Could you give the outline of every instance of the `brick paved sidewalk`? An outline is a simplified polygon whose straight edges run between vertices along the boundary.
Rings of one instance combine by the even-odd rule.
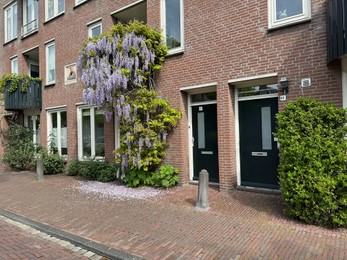
[[[11,220],[0,215],[0,260],[17,259],[23,260],[28,259],[86,259],[97,260],[103,258],[94,253],[75,246],[69,243],[45,234],[27,226]]]
[[[46,176],[43,182],[36,181],[33,173],[25,172],[16,173],[2,172],[0,176],[0,208],[90,239],[108,246],[150,259],[298,259],[347,259],[347,229],[329,230],[322,228],[304,225],[288,219],[282,215],[280,196],[259,194],[235,190],[232,194],[225,194],[209,189],[211,211],[205,212],[197,212],[192,209],[196,200],[197,186],[178,187],[159,197],[145,200],[133,199],[125,200],[84,193],[75,188],[80,184],[77,179],[62,175]]]

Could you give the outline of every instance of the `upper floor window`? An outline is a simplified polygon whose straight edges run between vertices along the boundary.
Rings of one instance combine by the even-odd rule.
[[[183,17],[183,0],[161,0],[161,13],[162,27],[165,38],[166,44],[169,50],[169,53],[173,53],[182,52],[184,49],[184,37],[183,30],[184,26]]]
[[[64,12],[65,4],[65,0],[46,0],[46,20],[49,20],[60,14]]]
[[[37,31],[38,27],[38,0],[24,0],[23,3],[23,20],[22,33],[22,37],[33,32]]]
[[[88,37],[91,38],[99,36],[102,32],[102,23],[100,22],[96,22],[98,23],[94,23],[88,26]]]
[[[5,23],[4,21],[5,27],[5,42],[11,41],[11,40],[16,38],[17,36],[17,12],[17,2],[15,2],[5,8]]]
[[[309,20],[311,17],[311,0],[268,0],[269,16],[269,28],[275,28],[284,26]]]
[[[15,73],[18,74],[18,59],[19,58],[15,57],[11,59],[11,73]]]
[[[53,42],[51,42],[46,45],[46,82],[47,84],[51,84],[55,83],[55,73],[56,75],[55,68],[55,43]]]

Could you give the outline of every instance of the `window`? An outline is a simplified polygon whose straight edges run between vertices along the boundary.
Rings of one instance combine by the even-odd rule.
[[[48,125],[47,123],[48,131],[48,137],[47,135],[48,141],[48,147],[51,147],[58,151],[60,155],[67,155],[68,152],[67,147],[67,115],[66,110],[63,109],[59,110],[60,109],[56,110],[48,111]]]
[[[22,37],[23,37],[27,35],[36,31],[37,31],[38,27],[38,0],[24,0],[23,5],[23,18]]]
[[[40,116],[39,114],[37,115],[25,115],[24,118],[24,125],[33,131],[33,142],[38,148],[40,145]]]
[[[46,83],[49,84],[54,84],[55,82],[55,43],[53,42],[46,44]]]
[[[85,157],[104,157],[105,155],[104,127],[104,117],[103,112],[95,108],[91,108],[88,106],[80,106],[78,109],[78,144],[79,158],[82,159]]]
[[[4,21],[5,27],[5,42],[11,41],[17,37],[17,2],[15,2],[7,7],[6,6],[5,13],[5,23]]]
[[[99,36],[102,32],[102,23],[100,22],[98,22],[93,24],[88,27],[88,37],[91,38]]]
[[[275,28],[301,22],[309,20],[311,17],[311,5],[310,0],[268,0],[269,10],[269,28]]]
[[[77,6],[89,0],[75,0],[75,6]]]
[[[39,76],[39,64],[35,62],[31,62],[30,60],[29,65],[29,76],[33,77],[34,78],[38,78]]]
[[[184,50],[183,19],[183,0],[161,0],[162,25],[163,33],[165,37],[166,44],[169,50],[169,53],[176,53],[181,52]]]
[[[47,0],[45,1],[46,7],[46,21],[51,19],[55,17],[64,12],[65,4],[64,0]]]
[[[15,57],[11,59],[11,73],[15,73],[18,74],[18,59],[19,58]]]

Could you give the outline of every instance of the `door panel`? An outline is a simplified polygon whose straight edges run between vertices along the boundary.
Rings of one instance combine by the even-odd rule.
[[[269,99],[262,99],[246,101],[239,101],[239,118],[240,146],[241,178],[241,185],[248,186],[270,188],[279,188],[277,169],[279,161],[277,145],[272,134],[275,130],[276,124],[275,116],[278,112],[278,98],[271,98]]]
[[[218,163],[218,151],[217,128],[217,109],[216,104],[211,104],[207,105],[193,106],[192,109],[192,115],[193,137],[194,140],[193,145],[194,175],[193,179],[198,181],[199,177],[199,173],[202,169],[206,169],[209,174],[209,182],[219,182]]]

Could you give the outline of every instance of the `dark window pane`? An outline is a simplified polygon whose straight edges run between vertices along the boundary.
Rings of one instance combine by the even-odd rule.
[[[181,40],[180,19],[180,0],[166,0],[165,4],[166,8],[166,43],[169,49],[175,48],[181,46]]]

